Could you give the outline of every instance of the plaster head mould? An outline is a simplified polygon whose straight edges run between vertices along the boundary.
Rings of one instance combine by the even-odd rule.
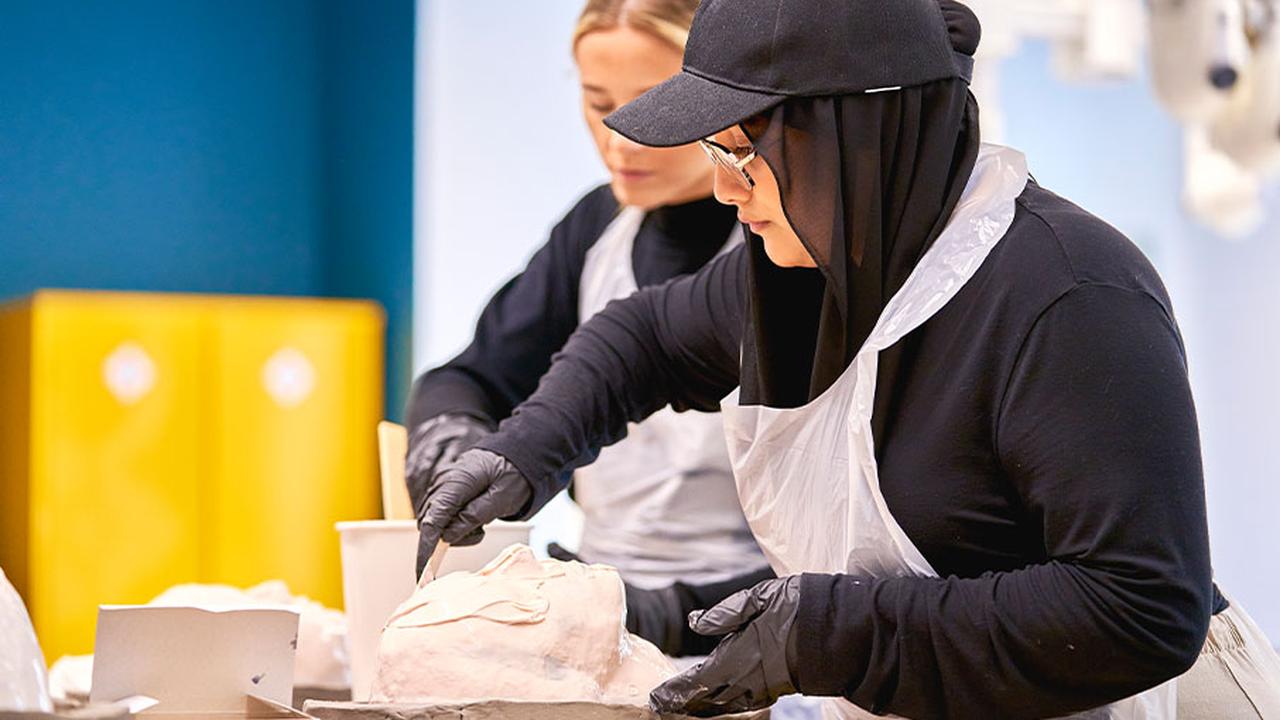
[[[623,584],[616,570],[607,566],[537,559],[526,545],[513,545],[478,573],[456,572],[419,586],[389,619],[381,638],[371,700],[376,702],[423,703],[466,700],[573,701],[647,705],[650,690],[674,674],[674,667],[652,644],[625,631]]]

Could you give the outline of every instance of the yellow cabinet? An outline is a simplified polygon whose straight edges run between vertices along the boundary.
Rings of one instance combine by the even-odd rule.
[[[342,593],[336,521],[380,515],[376,423],[383,413],[381,316],[373,305],[345,302],[269,300],[256,298],[218,304],[211,321],[210,349],[213,368],[209,422],[215,443],[208,461],[214,477],[205,494],[206,546],[205,577],[242,586],[273,578],[283,578],[293,592],[305,594],[331,607],[341,607]]]
[[[144,602],[174,583],[197,581],[248,585],[275,577],[331,606],[340,605],[341,585],[334,521],[375,517],[379,505],[374,426],[382,414],[382,316],[376,305],[364,302],[83,292],[42,292],[25,301],[0,307],[0,563],[27,603],[47,658],[91,651],[97,604]]]

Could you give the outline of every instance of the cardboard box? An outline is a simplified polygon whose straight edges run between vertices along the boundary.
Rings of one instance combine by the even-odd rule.
[[[290,707],[299,615],[293,608],[255,607],[242,608],[125,606],[102,606],[99,611],[90,702],[127,704],[134,715],[147,720],[200,720],[254,718],[306,718],[305,714]]]

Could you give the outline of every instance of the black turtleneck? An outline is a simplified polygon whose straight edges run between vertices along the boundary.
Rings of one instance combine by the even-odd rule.
[[[482,311],[472,343],[450,362],[419,377],[410,395],[406,416],[411,427],[443,413],[464,413],[495,425],[531,394],[550,365],[552,358],[578,326],[578,295],[585,256],[617,214],[620,206],[606,184],[585,195],[552,230],[549,240],[533,256],[524,270],[501,288]],[[735,211],[709,197],[684,204],[657,208],[646,215],[633,247],[632,266],[638,287],[653,286],[700,269],[721,250],[735,224]]]
[[[725,244],[736,221],[736,210],[708,197],[685,204],[666,206],[651,211],[647,214],[637,237],[632,256],[632,263],[638,287],[660,284],[680,275],[690,274],[698,270],[715,256]]]

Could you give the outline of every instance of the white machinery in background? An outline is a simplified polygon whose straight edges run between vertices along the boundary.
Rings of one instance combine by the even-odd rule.
[[[1280,0],[967,0],[983,23],[984,38],[976,60],[974,90],[983,106],[983,135],[998,142],[1003,133],[1003,117],[999,109],[999,74],[1001,61],[1015,54],[1024,38],[1046,39],[1052,43],[1056,73],[1067,82],[1133,78],[1141,72],[1144,55],[1150,58],[1150,74],[1156,97],[1185,128],[1184,204],[1195,217],[1224,235],[1239,236],[1255,230],[1263,220],[1262,183],[1280,173]]]

